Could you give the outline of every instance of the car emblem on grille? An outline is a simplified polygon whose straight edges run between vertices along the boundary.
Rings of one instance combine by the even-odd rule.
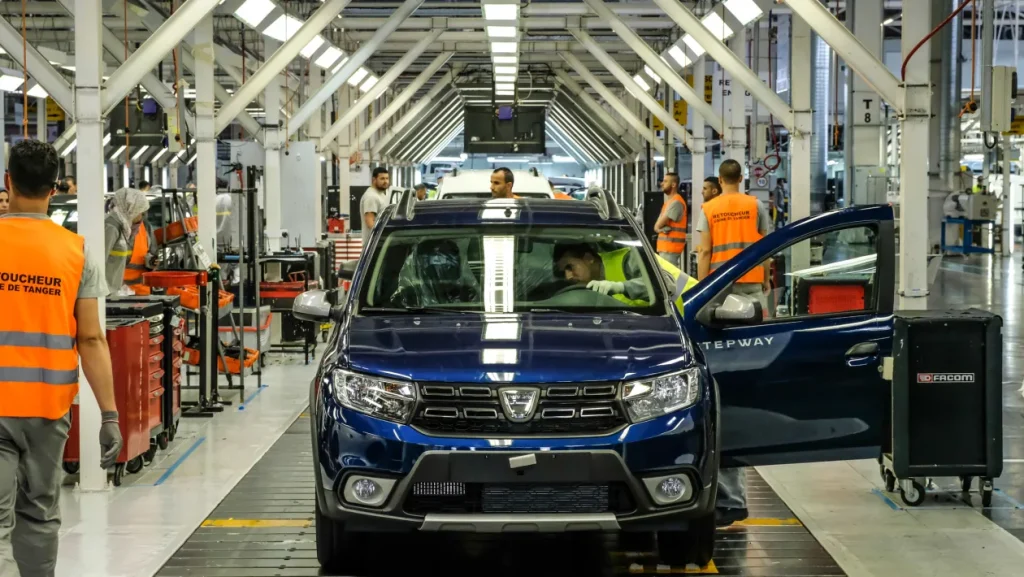
[[[505,388],[499,390],[499,397],[506,418],[515,423],[521,423],[529,421],[535,413],[540,395],[540,390],[536,388]]]

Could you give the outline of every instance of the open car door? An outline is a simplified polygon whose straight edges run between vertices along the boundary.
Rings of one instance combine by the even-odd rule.
[[[881,448],[890,387],[882,377],[881,361],[892,349],[895,256],[893,210],[888,205],[850,208],[805,219],[771,233],[733,258],[685,294],[685,329],[703,355],[718,385],[721,404],[723,466],[758,465],[877,457]],[[770,258],[772,290],[768,293],[735,281]]]

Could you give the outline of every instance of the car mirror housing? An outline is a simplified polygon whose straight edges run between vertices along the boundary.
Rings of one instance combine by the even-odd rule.
[[[293,304],[292,310],[295,317],[301,320],[313,322],[323,322],[331,319],[332,305],[330,301],[329,291],[317,289],[304,292],[297,296]]]
[[[714,307],[711,315],[714,321],[723,324],[758,324],[762,322],[764,317],[764,312],[759,302],[752,298],[744,295],[729,294],[722,303]]]
[[[340,279],[350,281],[354,278],[356,268],[358,264],[358,260],[349,260],[341,263],[338,273]]]

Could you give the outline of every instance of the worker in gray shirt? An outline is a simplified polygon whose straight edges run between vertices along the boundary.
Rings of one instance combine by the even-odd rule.
[[[373,169],[371,185],[364,193],[361,199],[359,208],[362,221],[361,237],[364,249],[367,245],[373,228],[379,214],[386,208],[389,203],[387,192],[389,188],[390,178],[387,168],[383,167]]]

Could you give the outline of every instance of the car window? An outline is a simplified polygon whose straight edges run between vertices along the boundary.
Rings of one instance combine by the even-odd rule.
[[[874,310],[877,306],[876,279],[878,240],[877,228],[870,226],[858,226],[829,231],[798,241],[773,254],[768,260],[771,267],[771,290],[765,293],[759,283],[733,283],[727,292],[747,295],[761,302],[767,322],[803,317],[843,314]]]
[[[631,229],[521,226],[487,227],[434,228],[385,231],[361,283],[359,306],[364,313],[428,308],[442,310],[480,312],[632,311],[642,314],[665,314],[663,286],[640,240]]]

